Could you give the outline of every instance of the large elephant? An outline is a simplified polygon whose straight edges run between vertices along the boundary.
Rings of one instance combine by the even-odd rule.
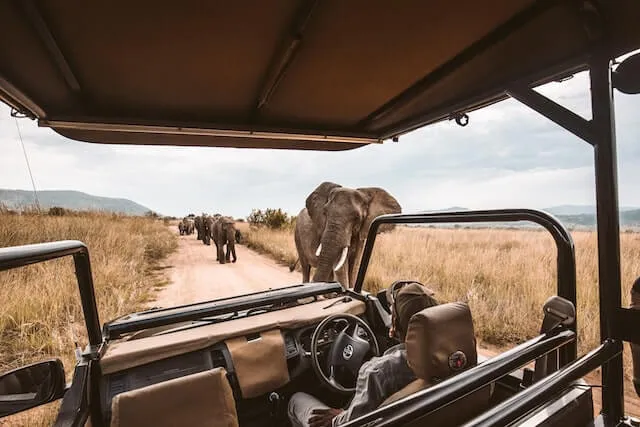
[[[369,228],[373,219],[382,214],[401,213],[401,207],[397,200],[386,191],[380,188],[373,187],[353,189],[344,187],[331,182],[323,182],[307,197],[305,205],[297,217],[295,232],[295,242],[303,275],[303,282],[309,282],[311,266],[316,268],[313,278],[314,281],[327,281],[336,280],[346,287],[354,287],[360,260]],[[380,228],[380,232],[391,230],[394,226],[386,225]]]
[[[203,240],[203,217],[201,216],[196,216],[194,219],[194,226],[197,233],[197,240]]]
[[[217,260],[222,264],[231,261],[235,263],[237,259],[235,248],[236,231],[234,218],[221,216],[214,222],[213,237],[217,251]],[[226,255],[224,248],[226,244]],[[231,260],[231,254],[234,259]]]

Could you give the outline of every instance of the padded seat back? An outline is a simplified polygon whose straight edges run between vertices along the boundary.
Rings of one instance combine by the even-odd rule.
[[[112,402],[112,414],[111,427],[152,426],[156,427],[183,426],[238,427],[238,420],[232,391],[223,368],[215,369],[178,378],[116,395]]]
[[[382,407],[432,386],[477,364],[476,342],[470,309],[466,303],[456,302],[430,307],[415,314],[410,320],[405,341],[407,352],[407,362],[418,378],[384,401]],[[469,395],[435,411],[418,420],[413,421],[410,425],[421,425],[454,426],[472,418],[487,408],[491,395],[491,386],[487,386]]]

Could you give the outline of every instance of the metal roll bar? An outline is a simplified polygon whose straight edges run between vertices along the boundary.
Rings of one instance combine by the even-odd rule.
[[[574,242],[570,234],[556,218],[546,212],[529,209],[504,209],[500,210],[489,210],[404,214],[394,214],[379,216],[373,221],[369,230],[354,288],[355,292],[361,292],[379,227],[384,224],[426,224],[498,222],[512,222],[529,221],[542,226],[550,233],[554,240],[557,248],[557,294],[576,305],[576,268]],[[576,358],[577,352],[577,346],[574,341],[561,351],[560,358],[561,366]],[[577,324],[573,324],[572,331],[577,331]]]
[[[102,338],[97,306],[96,302],[88,248],[85,244],[79,241],[68,240],[55,242],[0,248],[0,271],[3,271],[68,256],[73,256],[76,276],[79,291],[90,345],[94,346],[102,343]]]

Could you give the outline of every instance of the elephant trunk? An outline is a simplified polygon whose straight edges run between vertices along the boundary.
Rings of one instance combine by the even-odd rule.
[[[348,232],[343,225],[336,222],[330,222],[324,232],[318,250],[318,262],[316,271],[313,278],[314,281],[328,281],[332,280],[334,271],[342,268],[347,259],[350,237]]]

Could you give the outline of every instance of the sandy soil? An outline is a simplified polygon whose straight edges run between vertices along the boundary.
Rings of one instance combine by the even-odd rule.
[[[242,245],[236,245],[236,251],[238,259],[236,263],[219,264],[216,260],[215,245],[206,246],[193,235],[187,236],[179,236],[179,245],[177,251],[172,254],[167,261],[168,268],[167,275],[171,283],[160,290],[155,301],[149,305],[156,307],[166,307],[221,298],[261,291],[300,283],[301,275],[297,272],[290,272],[287,267],[278,265],[270,259],[253,251]]]

